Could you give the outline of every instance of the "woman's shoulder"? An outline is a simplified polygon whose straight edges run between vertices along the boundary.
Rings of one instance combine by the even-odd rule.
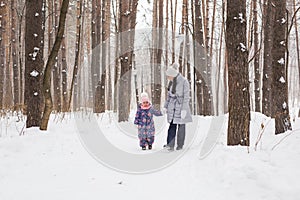
[[[183,82],[187,80],[182,74],[179,74],[176,81],[177,81],[177,84],[179,82]]]
[[[189,84],[188,80],[183,76],[180,74],[177,78],[177,85],[182,85]]]

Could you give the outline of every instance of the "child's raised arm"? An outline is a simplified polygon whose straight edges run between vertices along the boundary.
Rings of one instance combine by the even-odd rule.
[[[157,110],[153,107],[151,107],[150,111],[153,115],[158,116],[162,116],[162,112],[158,110]]]

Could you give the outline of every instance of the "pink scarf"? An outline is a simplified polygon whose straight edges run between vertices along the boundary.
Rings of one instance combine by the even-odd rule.
[[[142,103],[141,105],[141,109],[144,109],[145,110],[150,108],[151,106],[151,104],[149,104],[146,106],[145,107]]]

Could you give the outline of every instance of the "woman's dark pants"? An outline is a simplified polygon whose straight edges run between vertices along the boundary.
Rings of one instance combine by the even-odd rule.
[[[185,136],[185,124],[173,124],[173,121],[171,121],[168,131],[167,142],[167,144],[170,148],[174,148],[175,144],[176,130],[177,132],[177,147],[182,148],[184,144]],[[178,127],[178,132],[177,129],[177,125]]]

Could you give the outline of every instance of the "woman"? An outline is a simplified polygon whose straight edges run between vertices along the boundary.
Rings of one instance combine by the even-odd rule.
[[[168,131],[167,143],[164,147],[173,152],[175,144],[176,131],[177,131],[177,145],[176,150],[181,150],[183,147],[185,139],[185,124],[192,121],[192,119],[189,105],[190,95],[190,88],[188,80],[181,75],[178,71],[179,65],[175,63],[167,69],[166,74],[169,81],[167,99],[164,106],[167,112],[167,119],[170,124]],[[178,132],[177,130],[178,125]]]

